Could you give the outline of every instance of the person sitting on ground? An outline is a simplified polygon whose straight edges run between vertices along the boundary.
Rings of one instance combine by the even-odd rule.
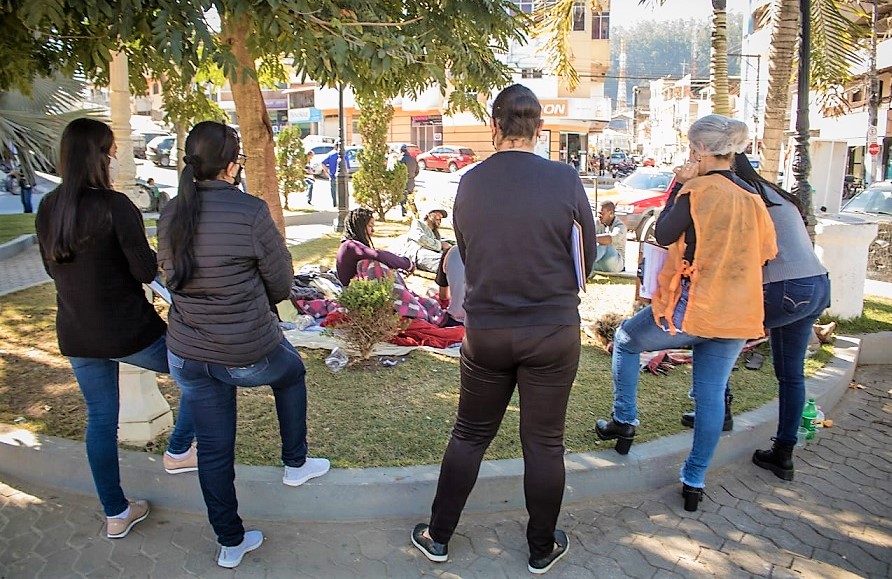
[[[383,250],[376,250],[372,241],[375,224],[375,219],[371,210],[366,208],[357,208],[349,211],[344,224],[344,237],[338,250],[336,258],[336,268],[338,279],[345,288],[357,274],[357,264],[363,260],[372,260],[381,262],[393,269],[401,269],[408,272],[413,271],[415,266],[411,259]]]
[[[625,225],[615,214],[615,204],[607,199],[600,204],[599,218],[596,222],[597,253],[593,271],[615,273],[623,271],[624,267],[624,253],[627,234],[627,229]]]
[[[447,251],[455,244],[441,239],[440,228],[441,220],[449,215],[446,210],[438,204],[430,202],[419,207],[419,217],[413,219],[402,254],[412,260],[416,268],[436,275],[436,282],[439,288],[439,299],[444,302],[448,296],[448,281],[443,270],[443,260]]]
[[[448,283],[446,290],[448,293],[449,303],[447,309],[448,316],[445,323],[445,327],[464,325],[465,317],[465,313],[463,305],[465,290],[465,267],[460,252],[456,246],[449,249],[444,260],[443,267]]]

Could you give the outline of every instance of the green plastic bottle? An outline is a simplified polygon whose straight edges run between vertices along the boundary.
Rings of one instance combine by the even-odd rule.
[[[815,437],[816,429],[816,423],[818,412],[814,398],[809,398],[803,410],[801,424],[807,431],[806,439],[810,440]]]

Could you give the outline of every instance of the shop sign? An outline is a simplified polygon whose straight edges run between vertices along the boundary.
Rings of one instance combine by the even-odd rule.
[[[322,122],[322,114],[320,109],[313,107],[306,107],[304,108],[288,109],[288,122],[293,124],[297,123],[314,122]]]
[[[288,109],[288,104],[287,99],[264,99],[265,104],[267,109]]]

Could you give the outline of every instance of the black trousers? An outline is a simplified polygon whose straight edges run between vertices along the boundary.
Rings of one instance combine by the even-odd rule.
[[[527,539],[532,557],[541,557],[551,552],[554,544],[553,536],[562,501],[565,480],[563,440],[567,405],[571,387],[578,368],[580,349],[580,329],[576,326],[548,325],[506,329],[467,329],[461,352],[461,390],[456,422],[442,462],[436,496],[432,506],[430,533],[435,542],[448,543],[457,525],[467,499],[476,482],[483,455],[497,432],[516,385],[520,395],[520,433],[524,463],[524,492],[528,514]]]

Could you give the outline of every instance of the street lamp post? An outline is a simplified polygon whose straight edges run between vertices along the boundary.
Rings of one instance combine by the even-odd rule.
[[[755,77],[756,87],[754,103],[753,120],[754,131],[752,149],[752,154],[758,155],[758,129],[760,117],[759,116],[760,82],[761,58],[761,54],[751,54],[729,53],[728,56],[735,56],[743,58],[756,58]]]
[[[348,209],[348,169],[345,154],[345,131],[344,98],[344,87],[342,82],[338,85],[339,97],[338,107],[339,121],[339,138],[338,142],[339,158],[336,177],[336,186],[338,206],[338,214],[334,229],[339,232],[343,231]]]
[[[813,237],[816,222],[812,205],[812,197],[811,186],[808,180],[811,168],[809,148],[809,95],[810,79],[809,75],[810,59],[810,0],[799,0],[800,14],[800,36],[798,62],[797,106],[796,119],[796,134],[792,169],[795,180],[792,191],[801,201],[806,212],[807,226]]]
[[[869,80],[868,111],[868,126],[866,142],[867,153],[863,181],[866,185],[878,180],[877,171],[879,164],[879,149],[877,145],[877,134],[878,110],[880,101],[879,86],[879,80],[877,74],[877,21],[878,15],[877,0],[872,1],[872,21],[868,68]]]

